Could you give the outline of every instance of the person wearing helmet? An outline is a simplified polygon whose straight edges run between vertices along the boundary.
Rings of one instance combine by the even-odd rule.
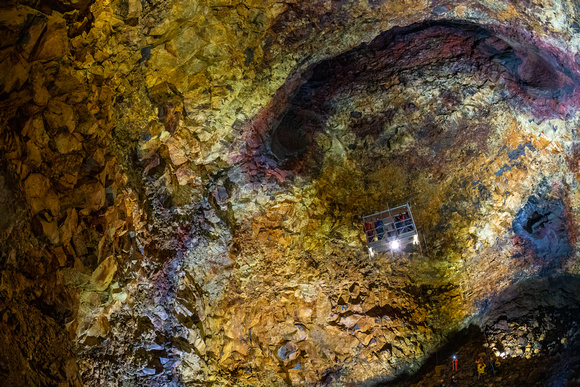
[[[478,362],[477,368],[478,374],[478,379],[480,379],[485,373],[486,364],[482,362]]]

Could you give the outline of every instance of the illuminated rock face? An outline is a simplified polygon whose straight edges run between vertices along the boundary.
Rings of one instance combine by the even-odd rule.
[[[558,312],[578,309],[577,217],[579,66],[578,6],[570,1],[510,3],[467,1],[454,5],[428,1],[310,2],[306,3],[130,2],[57,2],[32,8],[21,4],[0,12],[0,137],[0,271],[0,375],[8,384],[253,385],[378,384],[418,370],[455,332],[471,324],[490,325],[499,351],[506,348],[521,367],[531,367],[565,348],[573,359],[578,346],[573,316],[557,321]],[[363,215],[409,202],[423,242],[413,253],[367,254],[361,220]],[[567,362],[565,373],[536,372],[541,381],[573,380],[576,370]],[[472,353],[468,342],[458,353]]]

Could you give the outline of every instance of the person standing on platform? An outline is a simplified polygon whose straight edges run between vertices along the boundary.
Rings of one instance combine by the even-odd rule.
[[[383,238],[384,230],[383,223],[382,219],[379,218],[375,223],[375,229],[377,234],[378,240],[381,240]]]

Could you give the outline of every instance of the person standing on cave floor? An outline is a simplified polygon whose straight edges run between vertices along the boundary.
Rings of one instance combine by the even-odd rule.
[[[477,368],[478,374],[478,379],[480,379],[483,375],[484,377],[486,365],[482,362],[478,362]]]
[[[501,363],[498,356],[497,358],[496,356],[495,363],[495,372],[498,376],[500,374],[501,368]]]
[[[487,339],[490,339],[493,332],[491,328],[491,327],[488,326],[490,325],[486,325],[485,332],[486,337],[487,335]]]

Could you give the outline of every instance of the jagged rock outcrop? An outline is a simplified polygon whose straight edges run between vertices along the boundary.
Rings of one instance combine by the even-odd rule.
[[[520,280],[534,281],[556,273],[577,277],[578,151],[577,140],[580,63],[579,7],[572,0],[515,2],[467,1],[452,3],[424,0],[348,2],[251,1],[153,2],[99,1],[3,3],[0,13],[0,213],[0,374],[10,384],[241,385],[307,385],[381,382],[418,370],[452,333],[473,323],[495,323],[504,347],[515,357],[535,351],[510,336],[527,317],[539,312],[515,302],[513,316],[495,316]],[[360,216],[404,201],[411,203],[423,242],[421,250],[368,257]],[[543,287],[531,287],[518,296],[534,301]],[[554,299],[544,307],[565,308]]]

